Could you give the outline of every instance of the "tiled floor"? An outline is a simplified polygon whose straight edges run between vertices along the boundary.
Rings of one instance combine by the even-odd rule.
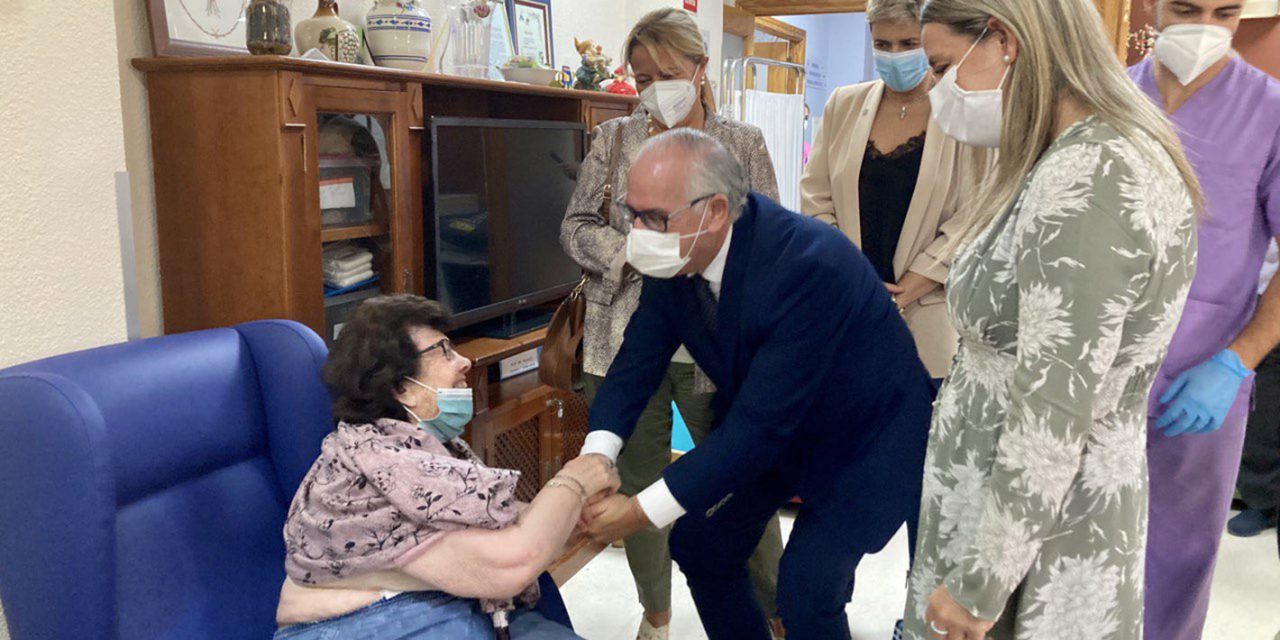
[[[1269,532],[1259,537],[1245,540],[1225,536],[1215,577],[1214,592],[1207,627],[1203,637],[1207,640],[1272,640],[1280,629],[1280,564],[1277,554],[1275,532]],[[623,552],[610,548],[564,587],[564,594],[578,633],[589,640],[633,640],[641,615]],[[854,640],[889,640],[894,623],[904,609],[905,595],[904,577],[907,566],[906,538],[904,529],[882,553],[865,558],[858,571],[854,598],[848,612]],[[683,578],[677,575],[674,581],[672,640],[700,640],[705,638]],[[784,536],[790,532],[791,518],[783,517]]]
[[[1214,593],[1204,638],[1208,640],[1273,640],[1280,628],[1280,561],[1277,557],[1274,531],[1248,540],[1225,536],[1215,578]],[[639,623],[641,613],[623,553],[617,549],[608,549],[565,586],[564,593],[578,633],[589,640],[632,640]],[[881,553],[865,559],[859,568],[854,599],[848,610],[854,640],[889,640],[894,622],[903,610],[905,598],[903,579],[907,564],[905,530]],[[705,638],[683,578],[677,575],[674,581],[672,640],[700,640]],[[8,633],[0,613],[0,640],[8,640]],[[790,533],[791,517],[783,517],[784,536]]]

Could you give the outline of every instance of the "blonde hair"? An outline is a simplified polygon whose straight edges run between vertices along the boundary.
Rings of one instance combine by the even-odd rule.
[[[921,15],[921,0],[870,0],[867,5],[866,20],[869,25],[885,22],[919,22]]]
[[[656,63],[661,64],[661,53],[666,53],[669,58],[680,56],[690,60],[696,65],[707,63],[709,59],[699,27],[693,17],[685,11],[673,8],[661,8],[648,13],[637,22],[625,40],[622,55],[623,65],[629,69],[631,65],[631,56],[636,47],[643,46]],[[715,112],[715,102],[708,76],[711,70],[707,69],[704,73],[701,90],[703,104],[709,112]],[[663,69],[668,72],[679,71],[675,69]]]
[[[1005,95],[1002,136],[994,179],[987,179],[975,198],[961,207],[970,227],[961,244],[983,230],[1014,198],[1054,138],[1056,105],[1065,96],[1076,100],[1146,153],[1151,153],[1157,166],[1164,162],[1153,154],[1159,152],[1141,138],[1149,137],[1168,154],[1198,207],[1204,202],[1199,182],[1168,119],[1128,76],[1104,30],[1092,0],[929,0],[922,10],[922,24],[938,23],[977,40],[987,28],[991,17],[1000,21],[1017,38],[1019,55],[1010,70]]]

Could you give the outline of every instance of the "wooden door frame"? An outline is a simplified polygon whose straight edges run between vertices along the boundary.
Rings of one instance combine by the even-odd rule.
[[[744,38],[744,55],[748,57],[755,55],[755,35],[757,31],[776,37],[792,44],[788,57],[788,61],[804,65],[806,61],[807,34],[805,30],[770,16],[757,16],[736,7],[725,5],[724,10],[723,26],[726,34]],[[755,73],[749,67],[746,72],[748,84]]]
[[[1123,62],[1127,61],[1129,46],[1131,0],[1095,0],[1106,31],[1112,41],[1117,54]]]
[[[737,5],[740,9],[758,16],[799,15],[812,14],[865,12],[867,7],[867,0],[738,0]]]
[[[725,6],[725,33],[749,37],[740,33],[747,16],[757,17],[833,13],[866,12],[867,0],[738,0],[737,7]],[[1108,35],[1112,40],[1116,52],[1122,60],[1128,58],[1131,0],[1095,0]]]

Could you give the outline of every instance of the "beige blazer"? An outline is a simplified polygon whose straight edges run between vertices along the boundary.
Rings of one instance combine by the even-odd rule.
[[[857,246],[861,247],[861,215],[859,201],[859,180],[870,133],[886,87],[881,80],[836,89],[829,100],[801,182],[802,212],[830,223],[843,231]],[[955,215],[959,201],[971,194],[979,174],[974,167],[986,165],[988,153],[964,146],[944,134],[931,118],[927,133],[920,173],[893,261],[895,277],[901,279],[908,270],[945,284],[953,255],[948,249],[952,240],[965,232],[963,221]],[[947,315],[944,290],[936,290],[905,309],[904,316],[915,338],[920,357],[932,376],[945,377],[957,347],[958,337]]]

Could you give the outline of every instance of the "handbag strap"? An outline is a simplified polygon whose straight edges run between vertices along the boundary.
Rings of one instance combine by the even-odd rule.
[[[620,158],[623,152],[621,148],[625,122],[621,122],[616,129],[613,144],[610,150],[610,160],[608,172],[604,186],[602,201],[598,210],[599,215],[608,223],[610,219],[609,212],[613,197],[613,185],[616,175]]]

